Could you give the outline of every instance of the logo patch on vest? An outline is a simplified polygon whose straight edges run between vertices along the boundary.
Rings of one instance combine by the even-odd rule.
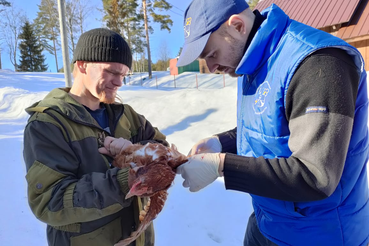
[[[305,113],[305,114],[314,113],[328,113],[328,109],[324,106],[310,106],[312,107],[307,107]]]
[[[266,100],[266,98],[268,95],[271,89],[270,85],[268,81],[265,81],[259,86],[256,92],[253,107],[255,114],[262,114],[267,109],[267,105],[265,104]]]

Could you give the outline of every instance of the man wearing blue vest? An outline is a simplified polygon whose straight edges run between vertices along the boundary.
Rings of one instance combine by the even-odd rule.
[[[245,0],[193,0],[186,11],[184,19],[185,41],[177,66],[183,66],[198,58],[204,58],[211,72],[222,71],[238,78],[237,128],[201,140],[192,147],[190,160],[178,168],[177,172],[184,178],[183,186],[192,191],[198,191],[211,183],[219,177],[224,176],[225,188],[249,193],[252,197],[254,212],[249,219],[243,245],[335,245],[366,246],[369,242],[369,196],[366,164],[368,160],[368,103],[366,74],[363,58],[357,50],[339,38],[290,19],[278,6],[273,5],[261,12],[250,10]]]

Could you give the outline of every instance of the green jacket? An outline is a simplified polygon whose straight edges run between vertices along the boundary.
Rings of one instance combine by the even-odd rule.
[[[110,166],[112,159],[99,153],[98,136],[104,131],[83,106],[76,101],[68,94],[69,88],[62,88],[53,90],[41,101],[26,109],[30,116],[24,132],[24,158],[27,169],[28,199],[30,207],[37,218],[47,224],[47,236],[49,245],[62,246],[95,246],[109,246],[127,237],[137,228],[139,212],[142,208],[142,201],[136,197],[125,200],[125,196],[129,189],[127,181],[128,175],[128,169],[119,169]],[[108,113],[111,134],[105,131],[106,135],[128,139],[134,143],[160,142],[166,145],[165,136],[150,124],[143,116],[136,113],[128,104],[111,104],[105,105]],[[131,245],[144,246],[154,245],[154,234],[152,225]]]

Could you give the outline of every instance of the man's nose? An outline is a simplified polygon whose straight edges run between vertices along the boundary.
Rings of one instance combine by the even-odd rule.
[[[114,78],[113,83],[115,86],[120,87],[123,85],[123,78],[121,78],[120,76],[116,78]]]
[[[206,61],[207,65],[210,72],[213,73],[215,72],[218,67],[219,66],[215,64],[217,63],[213,63],[207,60]]]

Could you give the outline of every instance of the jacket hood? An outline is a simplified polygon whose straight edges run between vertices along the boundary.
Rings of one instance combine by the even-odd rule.
[[[44,112],[47,110],[54,110],[72,120],[78,122],[86,122],[96,124],[94,119],[88,112],[83,105],[78,102],[68,94],[71,88],[56,88],[51,91],[44,99],[40,101],[35,103],[29,107],[25,109],[28,114],[32,115],[37,112]]]

